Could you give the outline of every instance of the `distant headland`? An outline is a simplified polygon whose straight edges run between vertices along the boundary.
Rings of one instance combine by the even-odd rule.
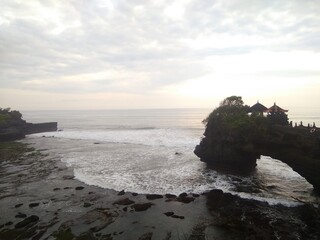
[[[35,123],[29,123],[22,119],[22,114],[18,111],[14,110],[10,110],[10,108],[0,108],[0,141],[10,141],[17,140],[21,139],[25,137],[25,135],[36,133],[53,131],[57,131],[57,122]]]
[[[232,96],[223,100],[217,108],[213,110],[203,122],[206,126],[204,136],[201,140],[200,144],[195,147],[194,153],[204,162],[210,167],[227,170],[251,171],[255,168],[257,159],[262,155],[270,156],[286,163],[313,185],[315,190],[320,191],[320,129],[316,127],[314,123],[312,125],[304,126],[302,124],[293,126],[292,122],[288,121],[287,110],[283,109],[275,104],[269,108],[264,106],[258,102],[254,105],[250,107],[244,103],[240,96]]]

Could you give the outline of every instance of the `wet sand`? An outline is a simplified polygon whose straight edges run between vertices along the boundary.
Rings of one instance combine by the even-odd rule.
[[[57,156],[53,156],[45,150],[32,149],[24,144],[21,151],[16,151],[14,146],[6,151],[17,154],[1,154],[0,164],[0,240],[5,239],[225,239],[319,239],[320,220],[318,207],[303,204],[299,207],[293,208],[288,208],[281,206],[270,206],[266,203],[250,200],[244,200],[217,190],[200,195],[196,194],[166,195],[151,195],[111,190],[87,185],[74,178],[72,169],[66,167]],[[2,145],[1,153],[7,147]]]

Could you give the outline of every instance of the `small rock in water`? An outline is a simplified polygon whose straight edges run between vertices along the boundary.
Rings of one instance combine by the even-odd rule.
[[[57,191],[61,190],[61,188],[54,188],[53,191]]]
[[[92,204],[90,203],[85,202],[83,206],[84,207],[86,208],[92,206]]]
[[[29,204],[29,207],[31,208],[39,206],[39,203],[33,203]]]
[[[20,204],[15,205],[15,208],[18,208],[22,206],[23,204],[22,203]]]
[[[158,194],[147,194],[146,197],[148,200],[152,200],[159,199],[163,198],[163,196]]]
[[[74,179],[74,176],[68,175],[63,176],[63,179],[66,180],[70,180]]]
[[[198,194],[192,194],[192,196],[197,198],[197,197],[201,196]]]
[[[181,197],[187,197],[187,193],[183,192],[185,193],[182,193],[178,196]]]
[[[79,186],[74,189],[76,190],[83,190],[85,188],[83,186]]]
[[[186,217],[183,216],[173,215],[170,217],[180,219],[184,219]]]
[[[151,203],[144,203],[140,204],[135,204],[131,206],[136,212],[144,211],[151,207],[153,204]]]
[[[174,215],[174,212],[165,212],[164,214],[169,217]]]
[[[171,199],[172,198],[176,198],[177,196],[173,194],[165,194],[165,197]]]
[[[125,199],[121,199],[115,202],[114,203],[114,204],[123,205],[129,205],[134,203],[136,203],[128,198],[123,198]]]
[[[137,196],[139,194],[137,193],[132,193],[132,196]]]
[[[15,225],[15,228],[21,228],[26,226],[30,224],[34,224],[39,221],[39,217],[35,215],[33,215],[29,217],[20,222]]]
[[[119,192],[118,195],[119,196],[121,196],[125,194],[125,191],[123,190]]]

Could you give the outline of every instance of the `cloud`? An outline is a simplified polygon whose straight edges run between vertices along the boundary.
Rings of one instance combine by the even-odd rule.
[[[110,1],[95,0],[91,1],[12,1],[3,2],[0,12],[0,50],[1,54],[0,67],[1,74],[0,87],[10,89],[18,89],[68,94],[85,93],[152,94],[174,86],[178,88],[192,81],[226,71],[237,70],[236,66],[230,65],[235,57],[246,58],[252,54],[260,51],[287,53],[298,51],[312,54],[319,52],[320,16],[317,11],[319,1],[252,1],[223,1],[183,0],[171,1],[167,0],[157,1],[132,0]],[[304,70],[295,65],[285,69],[274,69],[274,63],[260,73],[272,72],[280,78],[284,71],[319,75],[315,68]],[[213,58],[218,58],[213,63],[209,60]],[[231,61],[224,61],[227,56]],[[248,66],[244,71],[251,71]],[[222,79],[216,79],[217,83]]]

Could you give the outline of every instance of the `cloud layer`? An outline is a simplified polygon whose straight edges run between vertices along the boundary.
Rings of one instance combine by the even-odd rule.
[[[271,82],[287,81],[298,78],[305,81],[305,75],[310,83],[318,87],[320,74],[319,69],[311,60],[320,62],[319,49],[320,24],[319,5],[318,0],[294,1],[215,1],[191,0],[168,1],[124,0],[110,1],[102,0],[86,1],[82,0],[66,1],[17,1],[12,0],[3,2],[0,11],[0,44],[1,60],[0,64],[1,88],[64,94],[86,94],[90,93],[151,95],[166,92],[172,94],[176,91],[184,94],[183,90],[199,81],[202,85],[210,82],[218,87],[221,82],[232,84],[245,78],[259,82],[265,81],[268,75]],[[273,58],[282,58],[275,65]],[[304,57],[294,61],[291,58]]]

